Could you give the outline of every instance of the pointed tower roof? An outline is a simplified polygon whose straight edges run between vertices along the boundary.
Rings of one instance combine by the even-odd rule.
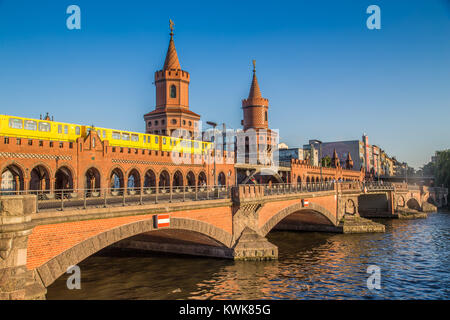
[[[258,98],[262,98],[262,97],[259,85],[257,80],[256,73],[256,67],[255,60],[253,60],[253,77],[251,86],[249,94],[248,99]]]
[[[253,60],[253,77],[252,81],[248,98],[243,100],[242,103],[243,107],[252,106],[259,106],[268,107],[268,99],[263,98],[261,92],[256,75],[256,62],[257,61]]]
[[[354,165],[353,160],[352,160],[350,152],[349,152],[347,157],[346,164],[347,169],[352,169]]]
[[[337,154],[336,149],[334,149],[333,156],[331,160],[332,160],[332,166],[336,168],[340,166],[340,163],[339,158]]]
[[[180,63],[178,57],[173,38],[173,28],[174,24],[172,20],[170,20],[170,31],[171,29],[170,36],[170,40],[169,45],[166,56],[164,65],[163,70],[176,69],[178,70],[181,69]]]

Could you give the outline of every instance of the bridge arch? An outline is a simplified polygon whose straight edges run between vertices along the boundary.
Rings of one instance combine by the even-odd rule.
[[[156,176],[155,172],[151,169],[147,169],[145,172],[144,181],[144,188],[152,188],[156,187]]]
[[[25,172],[22,166],[16,162],[12,161],[4,164],[1,170],[1,184],[0,189],[3,191],[20,191],[24,190],[25,184]]]
[[[124,188],[125,184],[124,172],[123,168],[119,166],[116,166],[111,169],[108,177],[109,179],[109,187],[112,189],[120,188]]]
[[[50,186],[51,169],[46,165],[42,163],[38,163],[40,164],[35,165],[31,171],[30,172],[29,190],[32,191],[49,191],[51,187]]]
[[[141,185],[141,174],[140,170],[134,167],[132,167],[127,173],[127,187],[128,189],[133,191],[137,191],[140,189]]]
[[[195,187],[196,183],[195,184],[196,180],[195,174],[191,171],[189,171],[186,176],[186,182],[187,186],[194,187]]]
[[[66,165],[61,165],[57,170],[55,174],[55,182],[54,186],[55,190],[73,190],[74,186],[74,182],[73,177],[74,177],[73,170],[70,166]]]
[[[85,181],[85,189],[100,189],[101,185],[101,177],[99,169],[97,169],[94,165],[86,170],[84,175]]]
[[[418,201],[414,197],[410,198],[406,203],[406,205],[409,209],[420,210],[421,210],[421,207]]]
[[[208,184],[207,181],[207,177],[204,171],[201,171],[198,175],[198,177],[197,182],[198,186],[202,186],[203,184],[207,185]]]
[[[327,224],[331,226],[337,226],[336,219],[332,213],[325,208],[315,203],[309,203],[308,207],[305,208],[301,203],[297,203],[283,209],[270,218],[260,229],[260,234],[265,236],[278,224],[284,219],[289,216],[293,214],[300,213],[308,215],[312,215],[319,216],[322,221]]]
[[[164,169],[159,173],[159,189],[161,189],[165,190],[166,188],[170,188],[171,184],[171,177],[168,171]]]
[[[35,269],[45,287],[49,286],[57,279],[66,272],[69,266],[76,265],[90,256],[111,245],[128,238],[141,234],[159,230],[154,228],[152,219],[146,219],[122,225],[105,231],[86,239],[62,252],[45,263]],[[171,227],[163,229],[167,231],[174,230],[183,230],[197,234],[200,234],[212,240],[222,247],[231,248],[232,240],[231,234],[217,227],[208,223],[196,220],[183,218],[171,218]]]

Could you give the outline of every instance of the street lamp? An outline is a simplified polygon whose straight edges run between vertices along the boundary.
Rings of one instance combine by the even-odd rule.
[[[310,141],[313,143],[315,143],[319,144],[319,158],[320,174],[320,178],[321,182],[323,181],[322,172],[322,141],[315,139]]]
[[[214,147],[213,151],[214,159],[214,179],[213,186],[217,185],[216,184],[216,153],[215,155],[216,149],[216,139],[215,135],[216,133],[215,129],[217,125],[217,123],[211,121],[207,121],[206,123],[211,126],[213,127],[214,133]]]

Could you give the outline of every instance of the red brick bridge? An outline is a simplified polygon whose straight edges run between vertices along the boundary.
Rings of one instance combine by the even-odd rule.
[[[427,200],[445,193],[445,202],[448,190],[424,190],[404,184],[380,185],[357,182],[335,183],[330,182],[314,184],[247,185],[243,186],[200,189],[164,196],[127,194],[117,195],[121,202],[113,202],[111,197],[98,198],[99,202],[73,202],[69,198],[40,200],[36,195],[1,196],[0,251],[0,299],[45,298],[46,288],[71,267],[108,246],[236,259],[275,259],[278,254],[277,248],[264,237],[273,229],[296,230],[314,230],[333,232],[360,232],[383,231],[385,227],[360,217],[358,208],[361,201],[383,209],[392,216],[402,206],[419,210]],[[167,215],[170,221],[168,227],[158,227],[158,218]],[[380,199],[379,194],[387,194],[385,204]],[[59,206],[61,200],[64,206]]]

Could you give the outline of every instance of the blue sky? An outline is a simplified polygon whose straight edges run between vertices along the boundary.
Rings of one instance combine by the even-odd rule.
[[[251,59],[257,59],[257,74],[263,96],[270,100],[269,118],[271,127],[280,129],[281,140],[291,146],[300,146],[313,138],[329,141],[358,139],[365,131],[369,136],[369,142],[380,146],[390,154],[417,167],[424,164],[436,150],[450,147],[450,2],[442,0],[414,1],[182,1],[102,1],[96,0],[46,1],[0,0],[0,113],[31,117],[48,112],[57,120],[137,131],[144,131],[143,114],[154,109],[155,95],[152,73],[162,68],[169,40],[168,19],[175,21],[175,41],[182,68],[191,73],[190,108],[201,115],[204,121],[224,122],[231,127],[238,128],[242,117],[241,100],[247,96],[251,80]],[[81,8],[82,30],[68,30],[66,26],[66,7],[75,3]],[[381,30],[369,30],[366,26],[366,9],[371,3],[381,7]]]

